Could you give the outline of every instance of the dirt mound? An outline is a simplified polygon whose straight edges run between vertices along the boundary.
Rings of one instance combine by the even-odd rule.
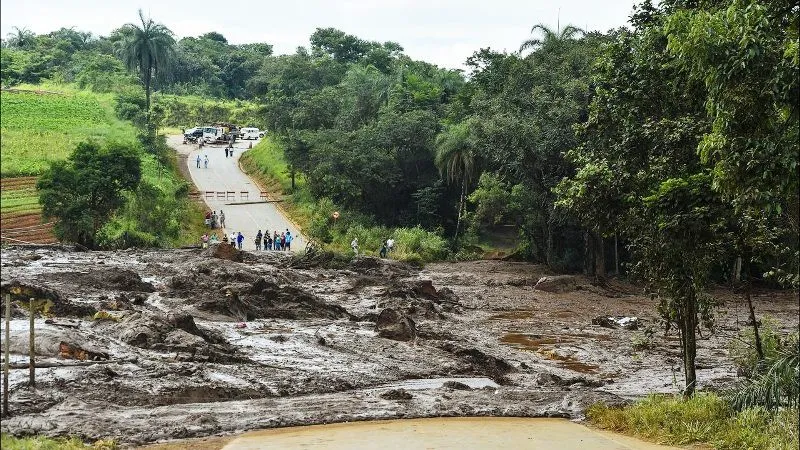
[[[442,387],[444,388],[456,390],[471,390],[473,389],[469,386],[463,383],[456,381],[448,381],[444,383],[443,383]]]
[[[151,283],[142,281],[141,277],[135,272],[131,270],[113,267],[96,269],[89,272],[67,272],[56,274],[51,274],[48,278],[54,278],[59,281],[68,283],[73,285],[93,287],[99,289],[107,289],[132,292],[155,292],[155,288]]]
[[[219,313],[239,319],[248,321],[261,318],[298,319],[320,318],[335,319],[343,318],[354,319],[342,306],[329,304],[314,294],[292,285],[279,285],[273,281],[261,278],[251,285],[227,286],[223,288],[224,296],[213,298],[202,299],[196,306],[200,310]]]
[[[471,365],[473,372],[487,376],[500,384],[506,382],[505,375],[515,371],[514,367],[502,359],[489,355],[475,348],[464,348],[450,342],[445,342],[437,346],[443,350],[452,353]]]
[[[380,397],[387,400],[409,400],[413,398],[413,395],[404,389],[400,388],[398,389],[392,389],[388,391],[381,393]]]
[[[228,244],[220,243],[222,244],[214,244],[203,250],[202,254],[207,257],[211,257],[236,262],[243,262],[243,252]]]
[[[235,347],[229,345],[220,337],[199,329],[194,322],[192,316],[185,314],[171,314],[166,317],[149,313],[137,313],[126,316],[119,324],[114,325],[119,327],[118,336],[123,342],[137,347],[156,350],[190,354],[183,357],[178,356],[177,359],[184,360],[224,363],[250,362],[247,358],[237,355]]]
[[[553,293],[558,293],[571,292],[577,289],[577,281],[575,276],[569,275],[560,275],[556,276],[545,276],[540,278],[534,287],[535,290]]]
[[[416,336],[415,322],[410,318],[391,308],[385,308],[378,316],[376,320],[375,328],[379,336],[390,339],[402,341],[407,341],[414,340]]]

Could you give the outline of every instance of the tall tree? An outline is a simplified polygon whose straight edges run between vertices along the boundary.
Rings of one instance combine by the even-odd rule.
[[[94,142],[79,143],[75,150],[66,161],[56,161],[39,179],[36,187],[39,191],[43,217],[57,219],[54,231],[59,239],[78,243],[94,249],[97,241],[97,233],[119,207],[123,206],[126,201],[122,191],[133,191],[138,186],[141,176],[141,163],[138,152],[133,147],[112,143],[102,146]]]
[[[519,52],[531,49],[533,50],[538,48],[558,46],[563,43],[569,40],[573,40],[577,37],[581,37],[585,32],[581,29],[572,25],[568,25],[560,29],[552,29],[543,24],[535,24],[531,30],[531,34],[538,33],[540,37],[534,37],[523,42],[520,47]]]
[[[476,171],[476,161],[475,144],[470,134],[469,121],[450,126],[436,137],[436,151],[435,162],[441,174],[447,179],[448,183],[460,183],[460,189],[456,228],[454,235],[454,240],[458,239],[465,203],[467,187],[475,177]]]
[[[129,70],[138,71],[144,84],[146,97],[146,105],[148,124],[150,117],[150,102],[152,82],[155,76],[164,75],[169,72],[175,54],[175,40],[171,31],[164,24],[156,23],[150,18],[145,19],[141,8],[138,12],[141,23],[141,27],[133,23],[125,24],[119,31],[121,38],[119,44],[118,53]]]

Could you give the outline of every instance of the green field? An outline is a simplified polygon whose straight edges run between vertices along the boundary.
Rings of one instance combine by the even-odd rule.
[[[76,90],[68,86],[53,85],[33,86],[24,85],[13,91],[3,91],[0,97],[0,153],[2,157],[2,177],[11,177],[41,174],[51,161],[65,159],[79,142],[89,139],[131,141],[135,139],[136,131],[132,125],[116,118],[113,109],[114,99],[111,94],[99,94]]]

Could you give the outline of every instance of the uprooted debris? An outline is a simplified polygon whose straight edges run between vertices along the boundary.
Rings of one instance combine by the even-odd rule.
[[[592,325],[597,325],[602,327],[614,329],[619,328],[627,330],[638,330],[639,320],[637,317],[624,317],[602,316],[598,316],[591,320]]]

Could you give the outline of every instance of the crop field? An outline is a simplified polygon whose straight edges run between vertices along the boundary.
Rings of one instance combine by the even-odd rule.
[[[18,89],[4,90],[0,96],[0,153],[2,159],[0,181],[2,187],[0,201],[0,226],[4,243],[11,243],[20,241],[38,243],[55,242],[51,224],[42,224],[41,209],[35,187],[37,178],[49,165],[51,161],[65,159],[79,142],[89,139],[107,140],[112,139],[135,140],[135,130],[133,126],[117,119],[113,113],[113,96],[79,91],[66,86],[44,86],[45,91],[39,87],[24,86]]]
[[[0,134],[2,138],[0,149],[2,156],[2,177],[28,176],[41,174],[51,161],[65,159],[78,142],[93,138],[100,140],[133,140],[136,132],[132,126],[117,119],[113,111],[113,98],[109,95],[97,94],[73,90],[65,86],[47,91],[22,89],[6,90],[0,96]]]
[[[52,232],[52,223],[42,223],[41,216],[41,207],[38,202],[38,198],[35,186],[38,177],[0,178],[0,200],[2,207],[0,214],[0,230],[2,230],[2,243],[17,243],[21,242],[40,243],[48,243],[57,242]]]

